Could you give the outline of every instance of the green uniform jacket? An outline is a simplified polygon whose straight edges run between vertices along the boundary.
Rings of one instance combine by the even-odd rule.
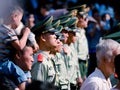
[[[41,80],[39,81],[54,83],[52,84],[56,85],[56,74],[54,65],[52,61],[49,56],[50,55],[47,55],[44,51],[40,51],[35,55],[35,59],[38,59],[38,55],[41,54],[42,55],[41,59],[43,60],[41,61],[37,60],[36,64],[35,62],[34,64],[31,71],[32,79],[35,80]]]
[[[62,54],[64,53],[60,52],[62,53],[57,53],[54,60],[55,60],[56,69],[59,81],[60,82],[58,82],[62,90],[63,89],[69,89],[69,82],[68,73],[65,63],[63,55]]]

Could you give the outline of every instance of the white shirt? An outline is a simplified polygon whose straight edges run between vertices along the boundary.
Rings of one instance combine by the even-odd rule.
[[[96,68],[94,72],[86,79],[82,85],[80,90],[110,90],[112,88],[111,84],[110,79],[106,80],[106,79],[102,72],[97,68]]]

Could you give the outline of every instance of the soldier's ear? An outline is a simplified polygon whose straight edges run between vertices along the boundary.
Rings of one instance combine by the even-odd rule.
[[[45,36],[43,33],[40,37],[42,41],[46,41]]]

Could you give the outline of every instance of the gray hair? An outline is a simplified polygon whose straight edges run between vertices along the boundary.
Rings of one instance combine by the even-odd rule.
[[[99,64],[103,58],[107,58],[105,59],[108,60],[110,62],[111,61],[114,54],[114,51],[117,50],[118,47],[120,46],[119,43],[111,39],[107,39],[105,40],[100,40],[100,41],[96,46],[96,54],[97,60],[97,64]]]

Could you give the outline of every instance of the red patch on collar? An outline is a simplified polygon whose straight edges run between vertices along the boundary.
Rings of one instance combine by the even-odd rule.
[[[38,62],[42,62],[43,60],[43,55],[42,54],[38,54],[37,59],[38,57]]]
[[[118,78],[118,76],[115,72],[114,74],[114,77],[117,78]]]

